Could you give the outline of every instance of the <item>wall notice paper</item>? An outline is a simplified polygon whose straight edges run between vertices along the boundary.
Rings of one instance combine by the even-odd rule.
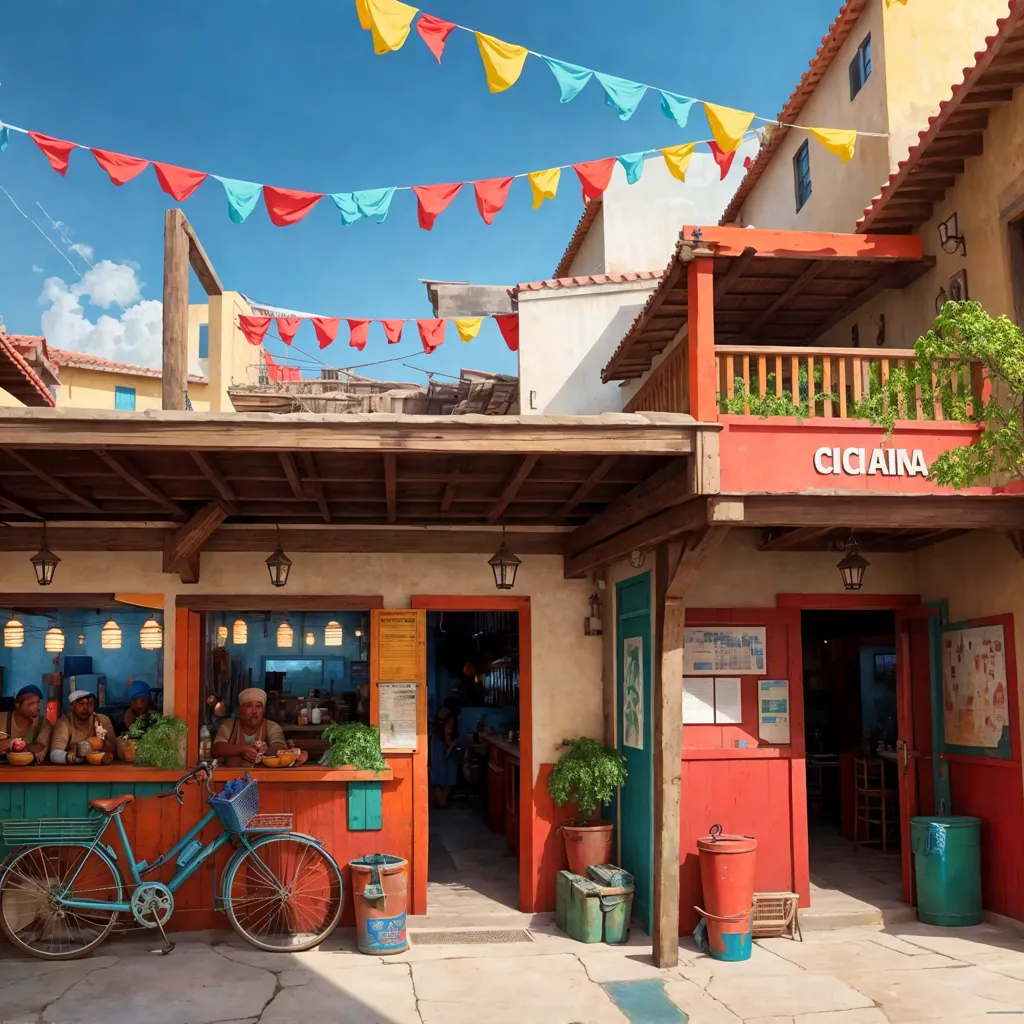
[[[386,610],[379,613],[379,638],[378,642],[379,658],[379,679],[392,681],[422,678],[422,666],[425,656],[425,641],[422,633],[423,611],[411,610]]]
[[[1002,624],[968,629],[944,631],[942,636],[943,658],[944,739],[948,745],[985,749],[993,749],[999,747],[1009,726],[1004,634]]]
[[[769,744],[787,744],[791,743],[790,723],[789,680],[761,680],[758,685],[759,717],[759,739]]]
[[[684,630],[684,675],[713,675],[717,673],[734,673],[742,675],[760,675],[765,673],[765,647],[766,631],[764,627],[742,627],[688,628]]]
[[[417,750],[418,687],[417,683],[379,683],[378,687],[379,695],[379,725],[381,750]]]
[[[635,637],[623,639],[624,683],[623,726],[623,746],[643,750],[644,717],[643,637]]]
[[[684,725],[713,724],[715,719],[714,708],[714,680],[709,678],[683,678],[682,720]]]
[[[739,677],[725,678],[718,678],[714,679],[715,689],[715,724],[741,724],[742,720],[741,693],[741,681]]]

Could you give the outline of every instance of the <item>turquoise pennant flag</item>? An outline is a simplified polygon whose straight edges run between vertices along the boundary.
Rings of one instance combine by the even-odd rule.
[[[628,184],[633,186],[640,178],[643,170],[645,159],[645,152],[639,152],[637,153],[619,155],[617,159],[624,169],[626,174]]]
[[[227,197],[229,208],[229,215],[232,221],[239,224],[244,222],[255,207],[262,192],[262,185],[255,183],[225,178],[213,175],[223,185]]]
[[[331,198],[335,204],[340,213],[342,224],[347,227],[356,222],[362,215],[359,209],[352,193],[345,193],[343,194],[332,194]]]
[[[574,99],[590,80],[593,72],[586,68],[547,57],[543,57],[553,74],[559,86],[561,93],[561,102],[566,103]]]
[[[383,223],[388,215],[390,207],[396,188],[394,187],[376,189],[353,192],[353,198],[361,215],[368,218],[374,218],[378,224]]]
[[[647,90],[647,86],[628,80],[595,72],[595,76],[605,91],[607,104],[617,110],[621,120],[628,120],[634,113]]]
[[[690,111],[696,100],[667,92],[661,90],[661,108],[666,117],[673,120],[681,127],[686,127]]]
[[[0,126],[0,152],[3,152],[7,148],[9,141],[9,129],[5,126]]]

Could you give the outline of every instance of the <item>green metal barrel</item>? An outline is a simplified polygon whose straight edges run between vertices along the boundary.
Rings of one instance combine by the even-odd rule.
[[[982,920],[981,870],[980,865],[980,818],[966,816],[936,817],[911,818],[911,845],[915,860],[918,915],[921,922],[942,926],[965,926],[977,924]]]

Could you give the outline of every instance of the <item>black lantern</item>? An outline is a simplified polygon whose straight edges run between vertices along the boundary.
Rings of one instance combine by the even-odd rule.
[[[37,581],[40,586],[48,586],[52,583],[56,569],[60,559],[50,551],[47,541],[46,527],[44,523],[43,529],[42,544],[40,549],[31,559]]]
[[[868,561],[859,554],[859,545],[852,537],[845,547],[845,555],[837,565],[843,581],[844,589],[849,591],[862,589],[865,571],[869,565]]]
[[[284,552],[281,543],[279,530],[278,529],[276,549],[266,560],[272,586],[276,588],[281,588],[287,585],[292,562]]]
[[[522,561],[510,551],[505,541],[505,530],[503,526],[502,533],[502,541],[498,550],[488,561],[492,569],[496,588],[500,590],[510,590],[514,587],[518,569]]]

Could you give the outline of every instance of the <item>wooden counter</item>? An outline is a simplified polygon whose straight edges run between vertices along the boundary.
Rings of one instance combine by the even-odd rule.
[[[159,782],[170,787],[185,773],[185,769],[166,770],[116,762],[107,766],[45,764],[25,767],[15,767],[0,763],[0,783],[78,783]],[[302,766],[276,769],[268,768],[248,769],[250,776],[262,782],[286,781],[290,783],[301,782],[344,782],[389,781],[395,777],[392,769],[379,772],[358,770],[353,768],[330,768],[308,763]],[[218,767],[214,774],[214,782],[220,782],[246,774],[245,768]]]
[[[487,823],[490,830],[506,835],[506,852],[510,855],[518,855],[519,845],[520,745],[493,735],[481,735],[480,739],[488,744],[490,751],[488,761],[488,812]]]

